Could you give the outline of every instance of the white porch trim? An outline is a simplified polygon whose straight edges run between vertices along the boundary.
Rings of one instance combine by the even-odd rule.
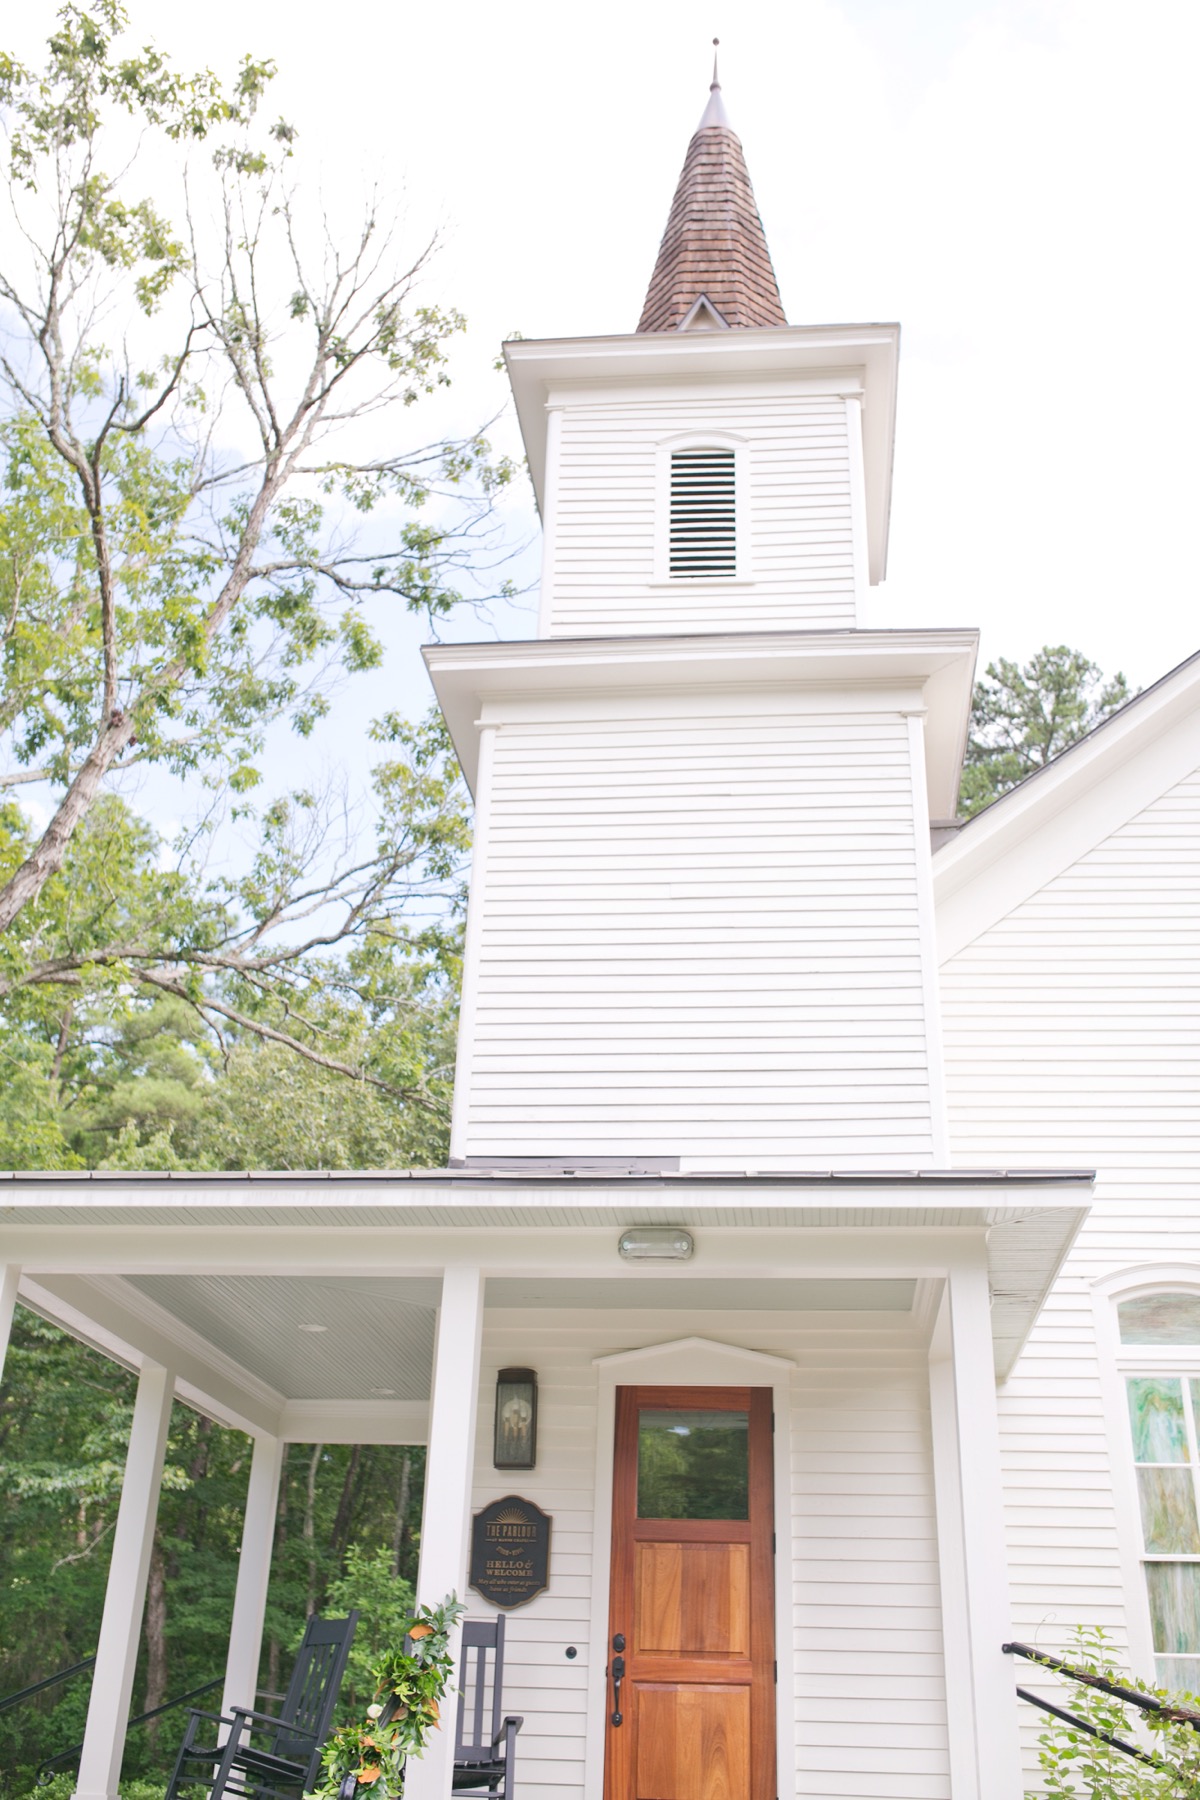
[[[74,1800],[118,1800],[118,1784],[125,1743],[174,1388],[173,1372],[159,1364],[146,1360],[140,1373],[107,1585],[78,1778]]]
[[[20,1267],[12,1263],[2,1263],[0,1267],[0,1382],[2,1380],[21,1273]]]
[[[484,1305],[485,1276],[477,1266],[458,1266],[445,1269],[436,1336],[417,1596],[421,1604],[437,1605],[451,1589],[465,1598]],[[446,1697],[440,1730],[434,1732],[424,1756],[412,1762],[405,1786],[407,1800],[448,1800],[451,1793],[457,1700],[453,1693]],[[450,1644],[457,1661],[459,1633],[455,1633]]]
[[[253,1707],[256,1703],[257,1682],[285,1443],[280,1438],[264,1435],[255,1440],[246,1501],[221,1710],[226,1716],[234,1704]]]
[[[691,1336],[592,1359],[598,1378],[589,1667],[598,1674],[609,1664],[608,1645],[616,1391],[619,1385],[771,1387],[775,1424],[773,1448],[775,1521],[784,1552],[775,1558],[775,1625],[778,1671],[776,1691],[777,1800],[794,1800],[796,1781],[792,1699],[795,1689],[790,1542],[791,1384],[796,1365],[790,1359],[711,1339]],[[583,1800],[603,1800],[608,1684],[597,1679],[592,1682],[587,1709]]]
[[[930,1347],[931,1433],[941,1595],[950,1777],[952,1800],[1009,1800],[1022,1789],[1014,1673],[1000,1646],[1010,1634],[999,1440],[986,1266],[981,1248],[977,1266],[952,1268],[948,1273]]]

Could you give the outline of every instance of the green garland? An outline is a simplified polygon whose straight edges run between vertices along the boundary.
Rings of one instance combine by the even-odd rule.
[[[438,1608],[420,1607],[406,1624],[404,1648],[388,1651],[374,1670],[376,1703],[368,1708],[365,1722],[342,1728],[330,1737],[323,1752],[321,1782],[306,1795],[306,1800],[338,1800],[350,1776],[355,1778],[354,1794],[365,1794],[380,1785],[390,1798],[402,1794],[406,1758],[422,1754],[432,1730],[440,1724],[440,1704],[455,1673],[449,1647],[449,1635],[466,1608],[452,1591]]]

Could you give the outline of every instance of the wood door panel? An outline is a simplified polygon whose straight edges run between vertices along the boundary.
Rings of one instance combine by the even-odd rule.
[[[637,1542],[636,1549],[634,1650],[682,1655],[699,1654],[745,1657],[750,1652],[750,1550],[747,1544]]]
[[[772,1397],[769,1389],[619,1388],[614,1465],[608,1728],[606,1737],[605,1800],[774,1800],[775,1750]],[[657,1505],[711,1511],[718,1494],[742,1517],[638,1517],[638,1463],[641,1413],[705,1413],[692,1429],[719,1431],[712,1488],[704,1486],[703,1459],[675,1463],[686,1472],[677,1487],[665,1482],[661,1435],[647,1437],[656,1454],[646,1491]],[[728,1431],[711,1414],[740,1413],[747,1433],[746,1500],[739,1496]],[[657,1416],[649,1433],[672,1428]]]
[[[636,1691],[636,1747],[634,1800],[745,1800],[750,1792],[750,1688],[639,1684]]]

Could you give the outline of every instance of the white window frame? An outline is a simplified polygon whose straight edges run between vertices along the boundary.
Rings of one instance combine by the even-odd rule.
[[[1149,1561],[1188,1561],[1200,1564],[1200,1555],[1146,1555],[1126,1389],[1127,1378],[1138,1375],[1194,1377],[1200,1384],[1200,1345],[1128,1345],[1121,1343],[1118,1310],[1122,1302],[1159,1293],[1185,1293],[1200,1296],[1200,1263],[1141,1266],[1095,1282],[1092,1290],[1119,1553],[1126,1604],[1126,1618],[1131,1666],[1138,1677],[1154,1680],[1157,1661],[1144,1568]]]
[[[750,585],[754,578],[751,563],[751,512],[749,487],[750,465],[747,440],[723,430],[678,433],[658,442],[656,452],[655,547],[653,586],[703,589]],[[734,454],[735,506],[735,550],[736,572],[733,576],[699,577],[672,576],[670,572],[670,527],[671,457],[677,451],[703,449],[733,450]]]

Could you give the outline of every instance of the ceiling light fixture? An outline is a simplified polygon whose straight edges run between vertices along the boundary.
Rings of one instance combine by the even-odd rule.
[[[619,1255],[626,1260],[688,1260],[695,1250],[693,1237],[686,1229],[677,1227],[643,1227],[626,1229],[618,1240]]]
[[[327,1331],[328,1327],[322,1323],[301,1323],[298,1328],[301,1332],[312,1334],[319,1334]]]

